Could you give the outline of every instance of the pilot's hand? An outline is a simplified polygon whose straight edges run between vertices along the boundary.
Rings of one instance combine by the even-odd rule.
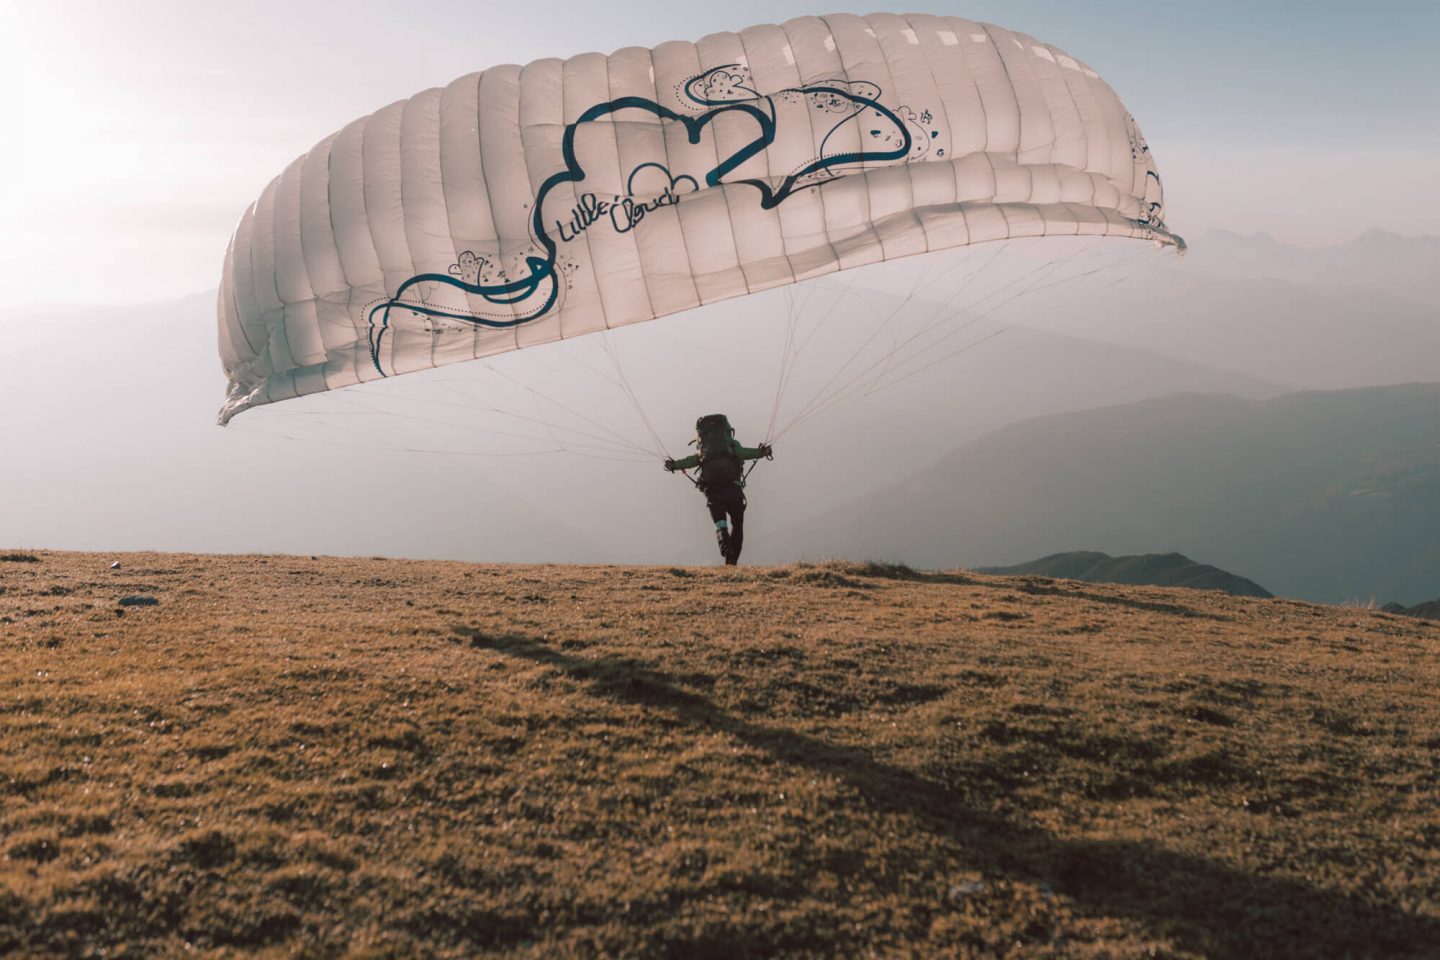
[[[674,472],[676,469],[676,462],[672,459],[668,459],[664,461],[664,469],[668,472]]]
[[[767,443],[761,443],[758,448],[759,452],[767,459],[773,459],[773,447]]]

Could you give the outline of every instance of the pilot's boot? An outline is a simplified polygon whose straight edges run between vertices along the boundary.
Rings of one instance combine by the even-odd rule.
[[[743,528],[738,522],[730,531],[725,550],[726,565],[737,565],[742,548],[743,538]]]

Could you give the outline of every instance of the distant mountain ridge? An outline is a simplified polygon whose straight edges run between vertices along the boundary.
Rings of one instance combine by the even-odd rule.
[[[1227,396],[1186,394],[1028,420],[961,446],[931,469],[921,470],[874,494],[786,530],[777,538],[812,556],[884,557],[933,568],[1017,562],[1086,543],[1113,555],[1144,554],[1161,544],[1253,579],[1280,595],[1337,603],[1365,596],[1391,596],[1410,604],[1432,595],[1440,562],[1440,384],[1409,385],[1289,394],[1262,402]]]
[[[1430,601],[1397,611],[1404,615],[1423,619],[1440,620],[1440,599]]]
[[[1209,267],[1198,252],[1178,263],[1160,266],[1077,302],[1073,315],[1052,315],[1037,321],[1083,332],[1086,337],[1184,360],[1210,369],[1226,370],[1288,385],[1289,390],[1331,390],[1440,380],[1440,306],[1403,297],[1386,285],[1349,285],[1225,271],[1224,264]],[[1433,268],[1440,277],[1440,260]]]
[[[1440,306],[1440,237],[1428,235],[1408,237],[1383,229],[1371,229],[1342,244],[1311,248],[1281,242],[1266,234],[1245,235],[1219,229],[1208,232],[1192,245],[1192,258],[1199,269],[1236,276],[1268,277],[1296,283],[1374,289],[1416,303]]]
[[[1150,554],[1115,557],[1096,551],[1070,551],[1011,566],[978,568],[977,572],[1001,575],[1031,575],[1053,578],[1128,585],[1146,585],[1222,591],[1239,596],[1270,598],[1272,594],[1255,582],[1207,564],[1198,563],[1179,553]]]

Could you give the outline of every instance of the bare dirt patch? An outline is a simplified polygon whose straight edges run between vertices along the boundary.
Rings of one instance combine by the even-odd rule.
[[[734,569],[511,567],[401,561],[131,554],[119,557],[40,552],[0,568],[0,955],[233,954],[511,956],[1435,956],[1439,945],[1440,625],[1381,613],[1197,592],[838,564]]]

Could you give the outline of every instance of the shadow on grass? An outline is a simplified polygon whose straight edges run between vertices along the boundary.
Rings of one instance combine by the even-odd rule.
[[[981,586],[1006,587],[1021,593],[1062,597],[1191,619],[1203,619],[1221,622],[1231,622],[1234,618],[1181,605],[1094,593],[1079,589],[1063,587],[1053,580],[1027,580],[1017,583],[991,584],[975,581],[972,585]]]
[[[1186,618],[1231,622],[1233,618],[1182,605],[1095,593],[1062,585],[1062,581],[1045,577],[983,574],[979,575],[955,571],[916,571],[902,564],[860,563],[838,561],[816,566],[810,572],[832,571],[867,578],[975,587],[1035,595],[1056,596]],[[1138,585],[1113,584],[1113,586],[1142,586]]]
[[[640,704],[666,711],[688,724],[725,735],[765,751],[777,761],[801,765],[849,783],[874,807],[907,816],[938,838],[960,845],[974,860],[972,867],[1049,887],[1070,897],[1088,913],[1134,917],[1156,935],[1170,937],[1182,948],[1214,956],[1425,956],[1440,940],[1440,922],[1288,879],[1256,876],[1211,860],[1167,850],[1156,842],[1068,840],[967,807],[962,796],[945,786],[880,761],[861,749],[832,743],[791,730],[734,717],[701,696],[681,688],[641,661],[625,658],[581,659],[524,636],[490,636],[464,625],[453,630],[474,646],[547,666],[589,686],[591,694],[620,704]]]
[[[1095,593],[1073,587],[1061,586],[1062,582],[1051,578],[990,575],[973,576],[966,573],[952,572],[918,572],[902,567],[900,574],[872,564],[866,569],[859,571],[860,575],[889,579],[899,579],[934,584],[958,585],[1010,591],[1024,594],[1062,597],[1186,618],[1231,622],[1233,618],[1182,605]],[[1136,585],[1113,584],[1113,586],[1140,586]]]

